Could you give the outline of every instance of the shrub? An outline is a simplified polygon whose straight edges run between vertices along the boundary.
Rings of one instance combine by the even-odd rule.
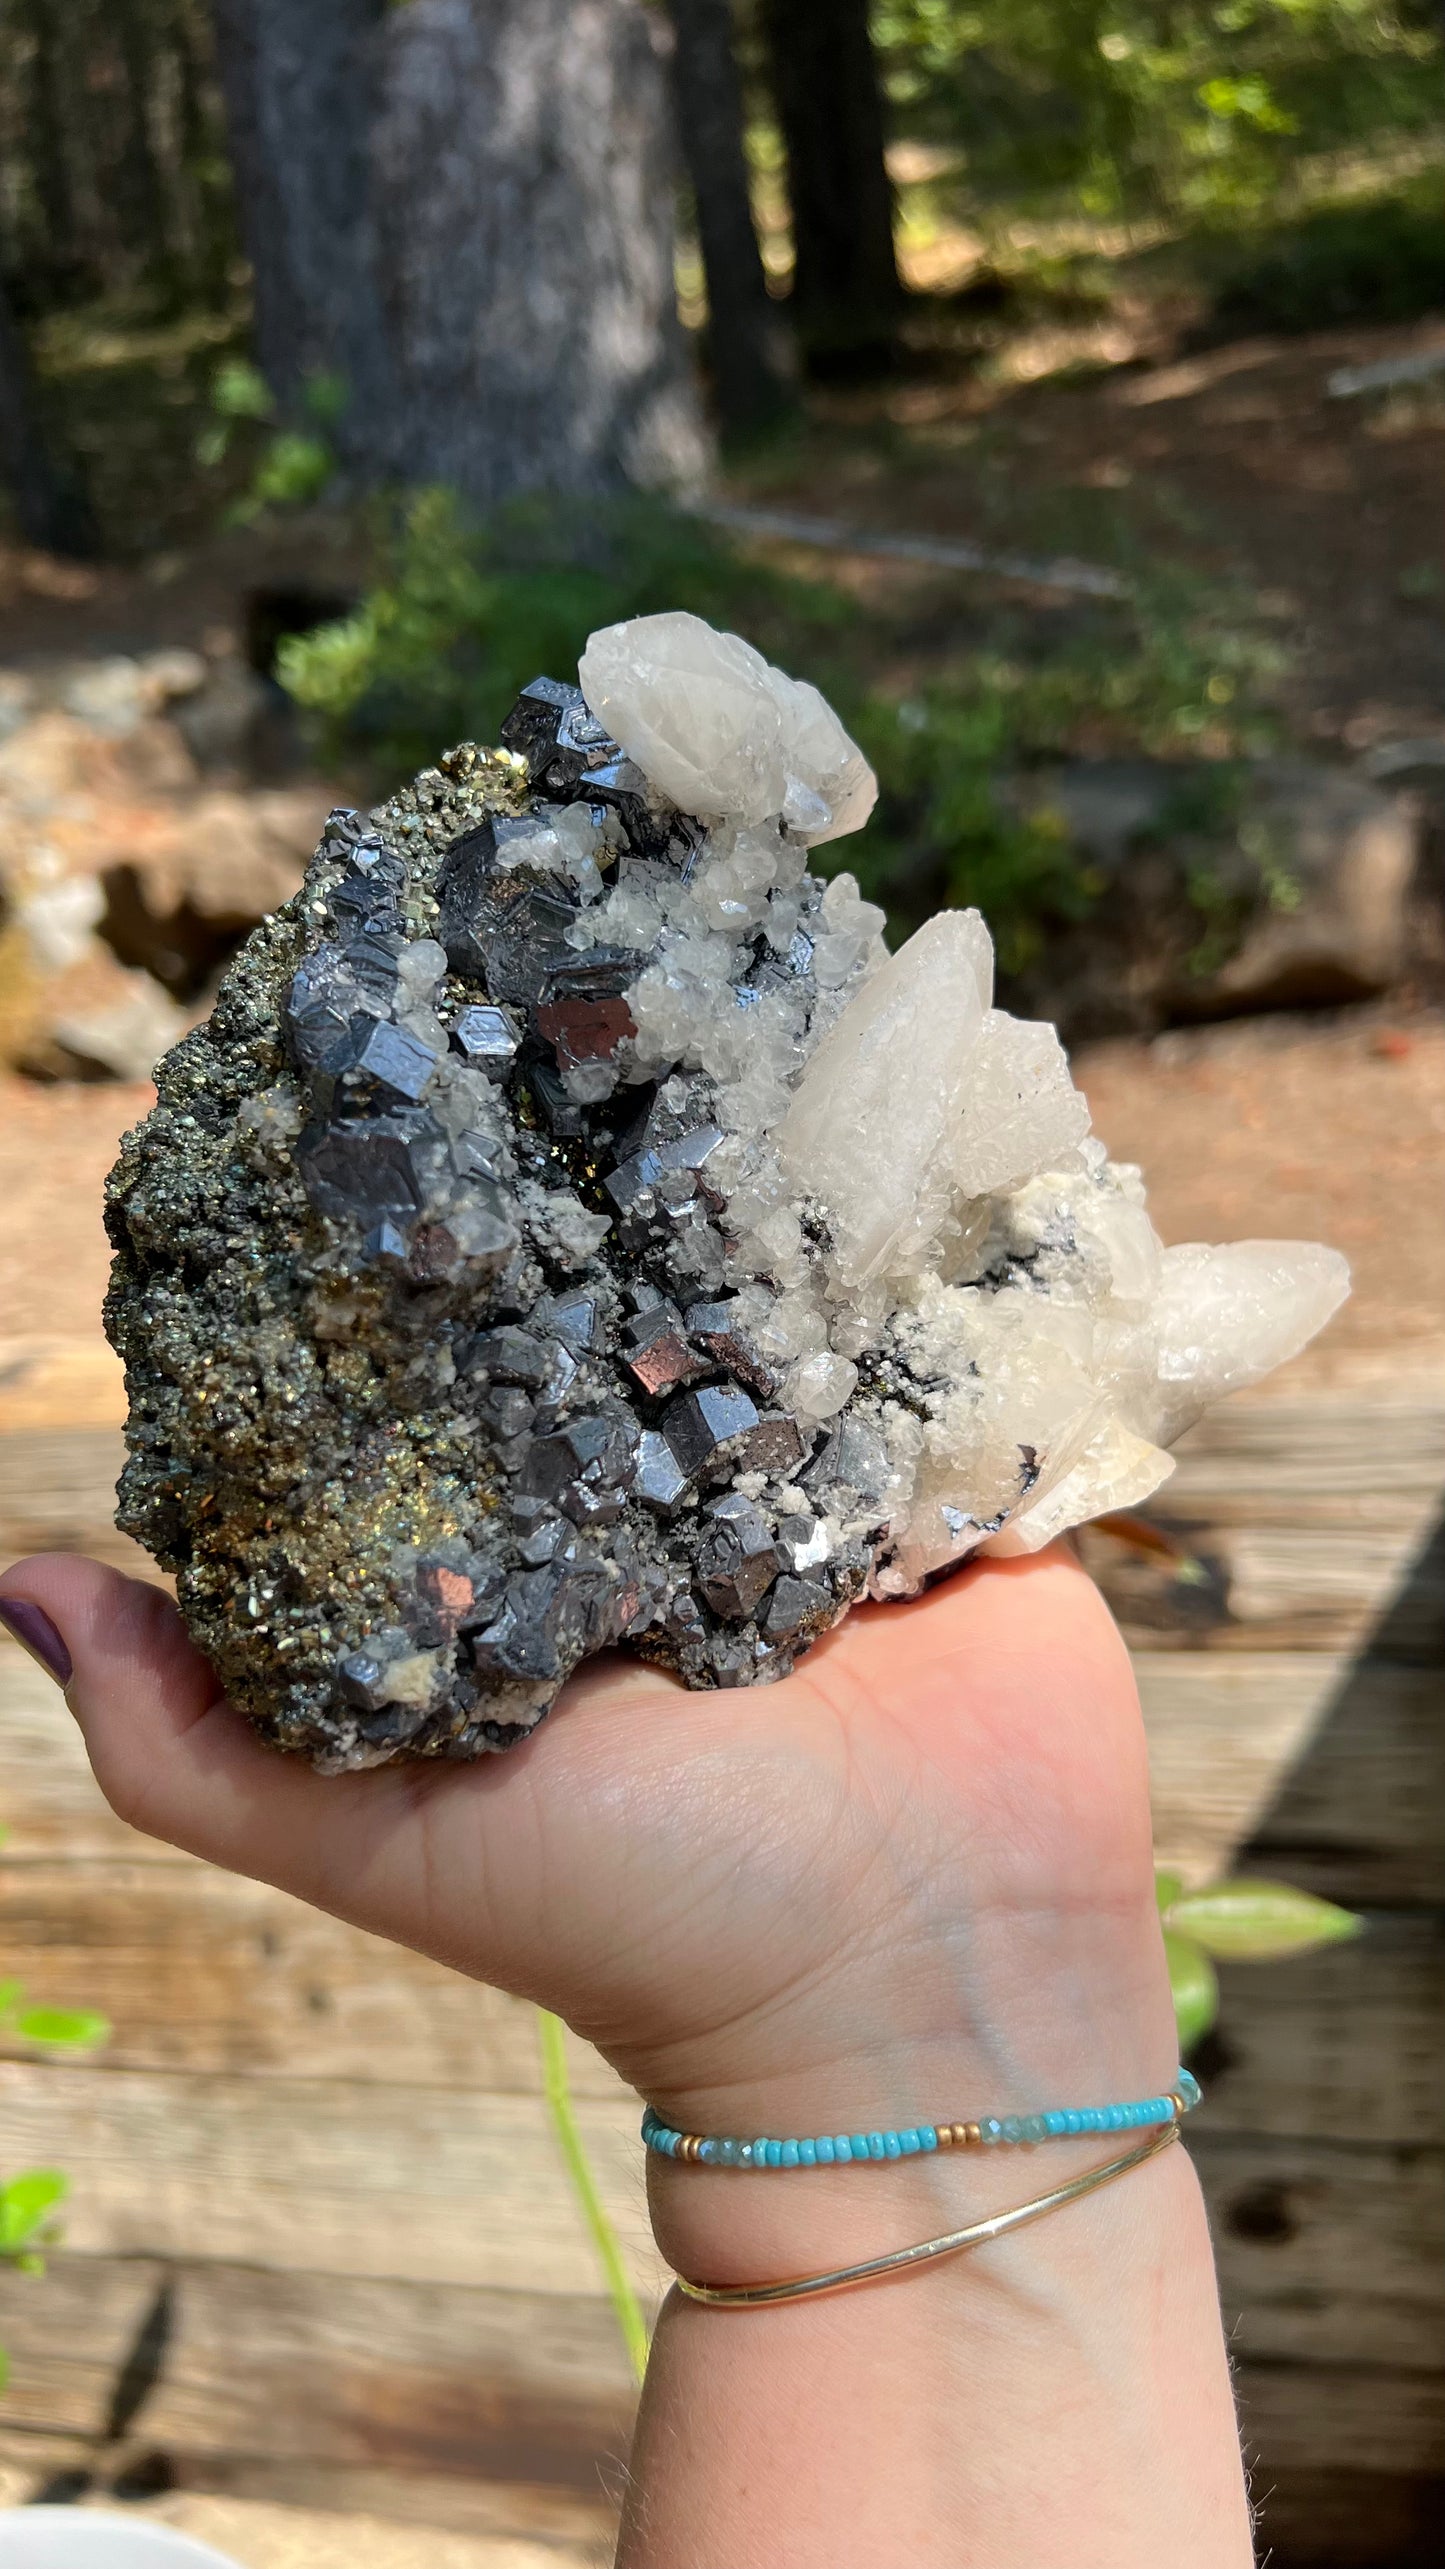
[[[1445,182],[1437,172],[1402,190],[1330,205],[1236,245],[1225,257],[1211,299],[1211,328],[1221,335],[1257,330],[1296,332],[1355,322],[1398,323],[1445,306]]]
[[[1227,756],[1261,736],[1260,695],[1272,658],[1238,603],[1179,573],[1142,572],[1126,599],[1081,607],[1059,638],[1026,615],[997,613],[982,645],[938,659],[923,683],[906,686],[885,675],[899,636],[837,590],[759,565],[698,518],[641,498],[581,511],[533,502],[472,524],[446,492],[426,491],[407,503],[385,548],[378,581],[351,616],[283,643],[278,672],[334,756],[364,751],[387,787],[459,738],[491,739],[519,687],[538,672],[570,673],[594,627],[663,608],[684,608],[732,629],[829,695],[873,762],[881,782],[878,814],[865,838],[823,851],[823,863],[853,868],[903,933],[939,904],[978,904],[990,918],[1007,969],[1023,964],[1052,925],[1078,918],[1095,889],[1088,867],[1051,821],[1015,812],[1000,783],[1034,763],[1080,749]]]

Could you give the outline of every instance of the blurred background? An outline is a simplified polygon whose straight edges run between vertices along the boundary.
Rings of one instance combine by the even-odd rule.
[[[997,933],[1006,1005],[1059,1019],[1110,1151],[1143,1163],[1164,1237],[1315,1236],[1351,1257],[1357,1292],[1320,1347],[1195,1430],[1150,1509],[1083,1539],[1134,1649],[1150,1732],[1165,1901],[1260,1875],[1359,1913],[1365,1932],[1294,1956],[1278,1916],[1262,1962],[1186,1952],[1208,2108],[1191,2143],[1210,2194],[1264,2549],[1276,2569],[1424,2569],[1445,2501],[1442,1654],[1445,1572],[1445,20],[1439,0],[154,0],[0,0],[0,1554],[76,1545],[156,1576],[110,1525],[124,1395],[100,1329],[103,1178],[161,1051],[204,1011],[235,945],[296,883],[328,806],[373,799],[458,737],[490,738],[519,683],[570,674],[592,627],[657,607],[688,606],[826,689],[877,765],[881,803],[864,839],[831,848],[904,934],[940,904],[978,902]],[[254,2569],[532,2569],[606,2559],[634,2390],[595,2248],[547,2136],[529,2011],[143,1841],[105,1814],[46,1681],[0,1648],[0,2340],[0,2498],[119,2504],[209,2537]],[[576,2113],[637,2293],[656,2295],[630,2098],[575,2046]]]

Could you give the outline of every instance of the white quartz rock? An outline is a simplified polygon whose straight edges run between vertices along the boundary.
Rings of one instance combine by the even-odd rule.
[[[1090,1119],[1086,1101],[1073,1084],[1055,1027],[1045,1022],[1020,1020],[991,1008],[970,1064],[967,1088],[950,1146],[952,1179],[958,1194],[967,1200],[1002,1191],[1057,1166],[1088,1133]]]
[[[1155,1316],[1158,1352],[1157,1418],[1152,1431],[1171,1441],[1214,1400],[1258,1380],[1298,1352],[1320,1330],[1349,1293],[1349,1264],[1339,1252],[1318,1243],[1251,1240],[1221,1245],[1185,1244],[1163,1251]]]
[[[657,788],[684,811],[704,818],[756,823],[782,815],[807,844],[820,844],[861,827],[876,799],[876,781],[865,759],[816,689],[777,670],[746,642],[683,611],[641,617],[592,633],[579,664],[579,681],[589,706]]]
[[[783,1165],[796,1186],[822,1203],[832,1225],[834,1277],[846,1289],[880,1275],[917,1269],[942,1225],[953,1193],[955,1140],[992,991],[992,944],[976,910],[934,916],[863,984],[807,1064],[777,1139]]]
[[[1067,1530],[1103,1513],[1137,1507],[1174,1472],[1174,1458],[1111,1416],[1095,1432],[1080,1459],[1041,1496],[1022,1509],[999,1534],[989,1538],[981,1548],[993,1556],[1008,1557],[1036,1552]]]

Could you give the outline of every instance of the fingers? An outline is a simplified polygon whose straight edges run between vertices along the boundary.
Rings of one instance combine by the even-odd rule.
[[[373,1783],[374,1823],[397,1823],[397,1802],[384,1791],[391,1778],[328,1779],[265,1746],[224,1697],[210,1668],[190,1643],[172,1601],[158,1588],[74,1555],[40,1556],[13,1566],[0,1581],[0,1602],[38,1608],[60,1637],[72,1668],[65,1690],[102,1790],[117,1815],[138,1829],[219,1864],[269,1880],[329,1906],[338,1860],[332,1845],[340,1825],[363,1897],[374,1848],[354,1846],[356,1810],[345,1794],[348,1781]]]
[[[599,1663],[575,1679],[561,1715],[521,1749],[471,1765],[408,1763],[350,1775],[324,1776],[263,1742],[224,1696],[164,1591],[77,1556],[52,1554],[14,1564],[0,1580],[0,1605],[19,1606],[31,1648],[49,1625],[71,1670],[64,1688],[106,1800],[128,1824],[214,1863],[274,1884],[334,1914],[482,1976],[510,1984],[524,1974],[551,1858],[570,1870],[596,1854],[596,1819],[611,1740],[640,1695],[674,1697],[676,1689],[652,1672]]]

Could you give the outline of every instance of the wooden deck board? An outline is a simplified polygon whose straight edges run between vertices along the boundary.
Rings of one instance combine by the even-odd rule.
[[[476,2569],[601,2560],[610,2518],[601,2483],[624,2454],[632,2395],[612,2319],[542,2123],[533,2024],[527,2008],[138,1837],[105,1812],[60,1699],[19,1652],[0,1647],[0,1946],[7,1968],[59,2003],[99,2003],[117,2027],[105,2059],[87,2064],[0,2060],[7,2153],[64,2161],[76,2183],[67,2244],[44,2283],[5,2279],[0,2327],[16,2362],[0,2464],[37,2480],[71,2453],[106,2482],[160,2450],[176,2485],[252,2506],[332,2508],[446,2528],[479,2541]],[[1238,1859],[1368,1910],[1363,1939],[1301,1962],[1225,1973],[1222,2028],[1205,2053],[1208,2105],[1191,2142],[1209,2194],[1271,2569],[1424,2569],[1445,2484],[1445,2286],[1439,2233],[1445,2184],[1442,1651],[1445,1634],[1445,1359],[1429,1350],[1318,1363],[1225,1406],[1193,1434],[1151,1512],[1177,1562],[1087,1539],[1135,1654],[1149,1735],[1159,1852],[1198,1880]],[[0,1345],[0,1549],[79,1547],[155,1575],[108,1523],[120,1448],[116,1372],[92,1347]],[[573,2046],[581,2113],[640,2284],[656,2289],[631,2100],[602,2061]],[[104,2435],[114,2391],[164,2293],[168,2325],[155,2381],[119,2441]]]

